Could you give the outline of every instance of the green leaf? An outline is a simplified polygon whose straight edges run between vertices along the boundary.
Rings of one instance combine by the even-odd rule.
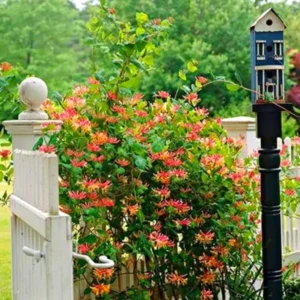
[[[6,169],[5,165],[0,164],[0,171],[6,171],[7,167]]]
[[[264,98],[267,102],[268,101],[272,102],[274,99],[273,95],[267,92],[264,94]]]
[[[136,32],[137,36],[144,34],[146,32],[144,28],[140,27],[137,27]]]
[[[187,67],[190,72],[195,73],[193,72],[197,71],[197,67],[195,66],[193,62],[191,62],[191,61],[187,63]]]
[[[163,151],[164,147],[165,147],[165,143],[163,139],[159,138],[153,142],[151,148],[152,146],[152,150],[154,153],[158,153],[162,151]]]
[[[42,144],[43,146],[43,137],[40,137],[36,143],[35,144],[33,148],[34,151],[38,149]]]
[[[191,91],[191,90],[188,86],[184,85],[182,87],[182,91],[183,89],[186,93],[190,93]]]
[[[300,109],[299,109],[294,106],[293,109],[296,113],[300,114]]]
[[[153,66],[154,62],[154,59],[152,55],[146,55],[144,58],[144,63],[148,65],[149,66]]]
[[[106,2],[106,0],[100,0],[101,5],[104,6]]]
[[[137,217],[141,223],[145,221],[145,217],[142,211],[143,210],[138,210],[137,215]]]
[[[236,84],[232,83],[227,83],[226,86],[227,90],[230,90],[228,91],[234,92],[240,89],[240,86]]]
[[[125,169],[121,167],[117,169],[116,172],[118,174],[124,174],[125,173]]]
[[[186,76],[186,72],[182,70],[181,69],[178,73],[179,77],[183,80],[186,81],[187,80]]]
[[[145,168],[147,163],[146,161],[147,160],[140,156],[137,156],[135,160],[135,164],[139,169],[143,169]]]
[[[143,24],[148,21],[148,15],[142,12],[140,13],[136,13],[136,20],[138,23],[139,24]]]
[[[207,174],[203,172],[201,175],[201,180],[204,182],[202,183],[207,183],[209,179],[209,178]]]
[[[103,73],[103,71],[98,71],[94,73],[95,78],[101,82],[104,82],[105,78],[104,80]]]
[[[137,89],[139,87],[140,81],[140,77],[136,76],[137,77],[132,77],[131,79],[120,84],[121,87],[131,89]]]

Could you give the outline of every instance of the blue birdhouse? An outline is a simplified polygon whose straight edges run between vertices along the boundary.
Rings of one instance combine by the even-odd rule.
[[[254,22],[250,28],[251,36],[251,77],[252,99],[252,103],[266,103],[266,101],[274,100],[276,102],[285,103],[284,88],[284,43],[283,41],[284,31],[286,27],[284,23],[277,13],[271,8],[266,11]]]

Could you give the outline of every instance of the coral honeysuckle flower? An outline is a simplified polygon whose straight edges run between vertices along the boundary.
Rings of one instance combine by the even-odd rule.
[[[112,278],[114,272],[114,268],[109,268],[111,269],[96,269],[94,272],[94,274],[98,279],[103,280],[111,279],[111,276]]]
[[[181,169],[175,169],[177,170],[173,170],[172,173],[175,177],[184,179],[185,178],[187,177],[187,174],[185,170]]]
[[[167,187],[163,187],[160,189],[153,189],[153,192],[158,195],[162,198],[168,198],[170,197],[170,193],[171,193],[169,189]]]
[[[67,205],[60,205],[59,208],[59,210],[67,214],[68,214],[72,213],[72,209]]]
[[[115,160],[116,163],[123,167],[127,166],[131,163],[127,160],[125,159],[119,159]]]
[[[295,196],[296,194],[295,190],[290,189],[286,189],[288,190],[285,190],[285,194],[289,196]]]
[[[200,231],[200,233],[198,234],[196,234],[196,240],[203,244],[208,244],[212,242],[215,235],[214,233],[209,231],[205,233],[205,232]]]
[[[215,274],[213,272],[209,271],[208,271],[203,274],[197,277],[198,280],[205,284],[213,284],[215,280]]]
[[[155,96],[163,99],[167,99],[170,98],[170,94],[168,92],[164,91],[158,91],[156,95],[155,93]]]
[[[145,111],[136,111],[135,114],[136,116],[141,117],[147,117],[148,115],[149,114]]]
[[[87,193],[85,192],[73,191],[69,191],[68,193],[71,199],[80,200],[85,199],[87,197]]]
[[[107,133],[103,131],[104,132],[97,132],[93,134],[91,134],[92,143],[95,145],[101,146],[102,145],[106,144],[108,141],[108,137]]]
[[[5,158],[3,159],[8,159],[11,154],[11,151],[9,150],[1,150],[0,153],[0,157]]]
[[[223,246],[219,245],[214,247],[213,247],[211,251],[211,253],[215,254],[216,255],[227,256],[229,252],[228,248],[227,248]]]
[[[175,212],[179,214],[183,214],[187,213],[190,209],[190,206],[186,203],[180,200],[167,200],[169,201],[164,201],[163,204],[164,207],[170,207],[174,208]]]
[[[115,205],[115,201],[109,198],[103,198],[99,200],[93,202],[93,206],[98,207],[113,207]]]
[[[111,182],[108,180],[104,182],[99,181],[97,182],[98,186],[100,189],[105,190],[109,189],[110,185],[111,187]]]
[[[206,79],[206,78],[201,76],[197,76],[196,79],[196,81],[203,85],[207,83],[208,83],[208,79]]]
[[[78,85],[74,87],[73,91],[73,95],[77,96],[81,96],[87,94],[89,92],[89,88],[86,86],[80,86]]]
[[[88,148],[86,149],[92,152],[97,152],[101,150],[100,146],[94,143],[88,143],[86,147]]]
[[[212,291],[210,290],[203,289],[201,292],[201,300],[213,300],[214,297]]]
[[[138,93],[134,95],[133,96],[130,101],[131,106],[132,105],[135,105],[141,101],[143,99],[144,95],[140,93]]]
[[[37,149],[41,152],[48,153],[52,153],[56,151],[56,150],[55,146],[51,145],[43,145],[41,146]]]
[[[113,8],[108,8],[108,12],[113,15],[116,14],[116,10]]]
[[[282,160],[281,163],[281,167],[287,167],[291,165],[291,161],[290,163],[289,159],[285,159],[287,160]]]
[[[186,218],[182,220],[174,220],[174,223],[179,226],[183,226],[181,227],[185,226],[188,227],[191,223],[192,222],[188,219]]]
[[[97,181],[94,179],[92,179],[84,178],[82,182],[81,183],[82,186],[90,191],[94,190],[98,188]]]
[[[175,245],[176,244],[172,241],[166,235],[153,231],[149,236],[150,242],[151,240],[158,249],[168,247],[174,247]]]
[[[165,161],[165,165],[169,167],[177,167],[182,165],[182,163],[181,159],[177,158],[170,158]]]
[[[78,245],[78,249],[79,253],[84,254],[88,253],[90,251],[91,247],[91,246],[86,243],[84,244],[82,244]]]
[[[90,156],[90,160],[94,162],[100,163],[104,161],[105,160],[105,156],[103,155],[98,156],[94,154],[93,154]]]
[[[107,93],[107,97],[109,100],[116,101],[118,98],[117,94],[111,91],[108,91]]]
[[[150,273],[145,273],[143,274],[137,274],[138,279],[141,280],[146,280],[150,278],[151,278],[152,274]]]
[[[12,65],[10,63],[6,62],[1,62],[0,65],[0,70],[4,72],[9,71],[12,69]]]
[[[76,108],[74,107],[80,108],[85,106],[86,104],[86,100],[82,98],[78,97],[69,97],[64,100],[64,105],[68,108]]]
[[[101,82],[93,77],[89,77],[87,80],[89,84],[90,83],[92,85],[99,85],[100,83]]]
[[[102,283],[95,285],[91,287],[92,292],[97,296],[102,296],[108,294],[109,294],[110,290],[110,285],[107,285],[103,283]]]
[[[186,101],[187,100],[190,104],[195,105],[199,102],[198,94],[193,92],[190,93],[183,97]]]
[[[119,143],[119,140],[117,138],[113,137],[109,137],[108,139],[108,143],[113,144]]]
[[[157,181],[162,183],[166,185],[170,184],[172,175],[172,172],[168,171],[161,171],[155,174],[155,178]]]
[[[72,159],[71,162],[72,166],[75,167],[85,167],[87,166],[87,162],[83,160],[81,161],[76,160],[78,159]]]
[[[107,123],[117,123],[121,120],[117,117],[107,116],[105,119]]]
[[[200,116],[207,116],[209,113],[208,109],[204,108],[195,108],[195,112]]]
[[[183,286],[187,284],[188,280],[186,277],[187,277],[187,274],[183,275],[179,275],[177,271],[175,271],[175,272],[168,275],[168,280],[171,284],[179,286]]]
[[[137,213],[139,209],[139,205],[137,204],[133,204],[135,205],[124,205],[126,206],[122,208],[123,213],[126,214],[128,213],[130,216],[135,216]]]

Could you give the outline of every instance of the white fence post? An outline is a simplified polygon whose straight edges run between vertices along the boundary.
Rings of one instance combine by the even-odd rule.
[[[40,106],[47,97],[47,85],[40,79],[32,77],[23,81],[19,88],[20,100],[29,108],[19,115],[19,120],[7,121],[3,123],[8,132],[12,135],[14,154],[14,185],[13,194],[10,199],[11,221],[12,284],[12,300],[73,300],[73,271],[71,217],[59,211],[58,180],[58,159],[55,154],[48,154],[30,151],[36,142],[42,135],[43,126],[48,123],[60,124],[62,121],[49,121],[46,113],[40,110]]]
[[[12,144],[13,150],[17,149],[28,150],[32,150],[33,147],[42,134],[42,129],[45,124],[61,124],[61,121],[49,120],[47,114],[40,110],[40,105],[46,100],[47,96],[47,86],[40,78],[31,77],[24,80],[19,87],[20,100],[29,108],[25,111],[19,115],[19,120],[14,120],[4,121],[3,124],[8,132],[12,137]]]
[[[225,129],[230,137],[238,138],[243,137],[245,140],[245,146],[242,150],[241,153],[241,157],[245,157],[252,153],[253,153],[254,150],[258,150],[258,144],[256,136],[256,125],[255,118],[240,116],[238,117],[222,119],[222,124]]]

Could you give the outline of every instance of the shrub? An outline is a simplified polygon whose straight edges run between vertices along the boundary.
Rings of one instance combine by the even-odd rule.
[[[251,286],[261,271],[258,261],[260,257],[260,235],[256,236],[258,213],[258,175],[250,159],[244,162],[238,158],[243,141],[227,137],[218,119],[208,119],[207,109],[196,106],[200,100],[198,93],[207,80],[199,75],[190,87],[183,87],[187,94],[180,100],[165,91],[157,91],[151,104],[143,100],[143,95],[135,92],[137,83],[159,49],[159,42],[171,20],[157,22],[149,20],[147,14],[137,13],[137,26],[116,22],[113,9],[102,8],[101,17],[94,19],[91,26],[97,37],[108,45],[113,57],[118,59],[115,69],[108,78],[100,71],[90,78],[88,86],[78,86],[70,93],[63,97],[57,95],[55,104],[49,101],[45,104],[45,109],[53,119],[64,120],[60,132],[51,126],[44,130],[51,133],[46,145],[37,144],[41,151],[57,152],[60,159],[60,193],[61,209],[72,216],[74,237],[78,244],[78,251],[95,258],[102,254],[109,255],[116,263],[115,270],[95,270],[86,293],[92,292],[101,299],[161,299],[171,295],[176,299],[213,299],[227,291],[236,299],[256,299],[258,292]],[[134,285],[124,290],[110,286],[124,271],[133,275]],[[84,261],[77,261],[75,267],[75,276],[86,274],[87,267]]]

